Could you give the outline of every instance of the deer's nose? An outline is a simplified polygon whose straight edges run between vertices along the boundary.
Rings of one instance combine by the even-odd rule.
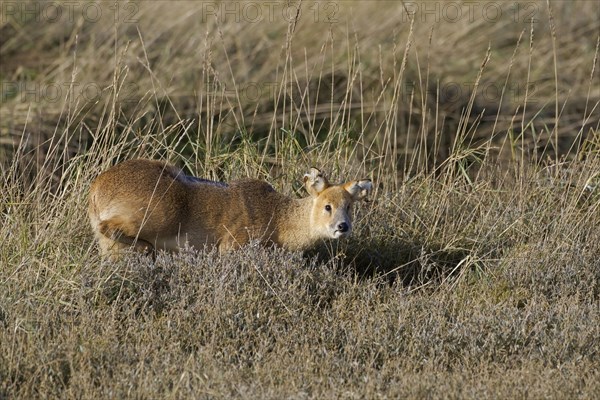
[[[348,231],[349,227],[347,223],[345,222],[341,222],[343,223],[338,224],[337,228],[340,232],[344,233]]]

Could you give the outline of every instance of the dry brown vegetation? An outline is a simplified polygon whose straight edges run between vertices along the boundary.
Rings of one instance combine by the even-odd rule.
[[[566,398],[595,398],[600,391],[600,155],[599,4],[583,0],[540,2],[244,2],[156,1],[114,2],[2,1],[0,25],[0,238],[0,398]],[[355,209],[355,231],[348,241],[325,243],[305,255],[250,245],[222,256],[213,249],[188,249],[177,255],[160,254],[156,260],[135,255],[116,263],[100,260],[86,217],[86,193],[94,176],[117,161],[137,156],[165,159],[196,175],[222,180],[248,176],[264,178],[285,194],[302,195],[300,177],[311,164],[338,178],[371,176],[377,186],[371,203]]]

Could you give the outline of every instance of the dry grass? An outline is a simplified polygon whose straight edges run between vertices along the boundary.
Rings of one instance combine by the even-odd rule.
[[[284,3],[274,3],[273,15],[260,3],[237,3],[237,11],[227,15],[221,2],[121,2],[116,26],[113,2],[91,2],[103,14],[94,22],[79,3],[56,24],[50,21],[56,2],[2,2],[0,25],[0,176],[0,398],[594,398],[600,390],[600,96],[598,70],[598,4],[590,1],[502,3],[502,15],[492,14],[501,3],[481,3],[470,19],[466,2],[458,20],[445,3],[349,2],[301,3],[301,14],[280,17]],[[320,166],[337,178],[372,176],[377,188],[372,202],[357,208],[354,237],[339,243],[325,243],[306,255],[250,246],[221,257],[212,249],[188,249],[177,255],[160,254],[156,261],[134,255],[116,264],[100,260],[85,216],[87,187],[96,174],[119,160],[136,156],[167,159],[198,175],[223,180],[244,176],[264,177],[284,193],[301,195],[299,178],[309,165]],[[251,6],[259,4],[264,19],[252,22]],[[405,11],[419,9],[412,22]],[[533,10],[536,20],[532,25],[526,18]]]

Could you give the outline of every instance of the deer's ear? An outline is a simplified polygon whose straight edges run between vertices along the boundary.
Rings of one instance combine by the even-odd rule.
[[[316,197],[317,196],[330,185],[327,179],[320,170],[315,168],[311,168],[309,173],[305,174],[303,179],[305,187],[309,194]]]
[[[367,179],[355,181],[350,181],[344,184],[344,188],[352,197],[354,201],[362,200],[367,198],[367,196],[371,193],[372,189],[372,184],[371,180]]]

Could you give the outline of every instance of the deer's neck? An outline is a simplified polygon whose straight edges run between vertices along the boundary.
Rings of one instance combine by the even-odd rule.
[[[318,240],[318,236],[313,231],[311,224],[311,214],[313,206],[313,197],[309,197],[301,199],[288,199],[282,207],[277,219],[277,234],[275,240],[280,245],[282,245],[290,250],[303,250],[311,246]]]

